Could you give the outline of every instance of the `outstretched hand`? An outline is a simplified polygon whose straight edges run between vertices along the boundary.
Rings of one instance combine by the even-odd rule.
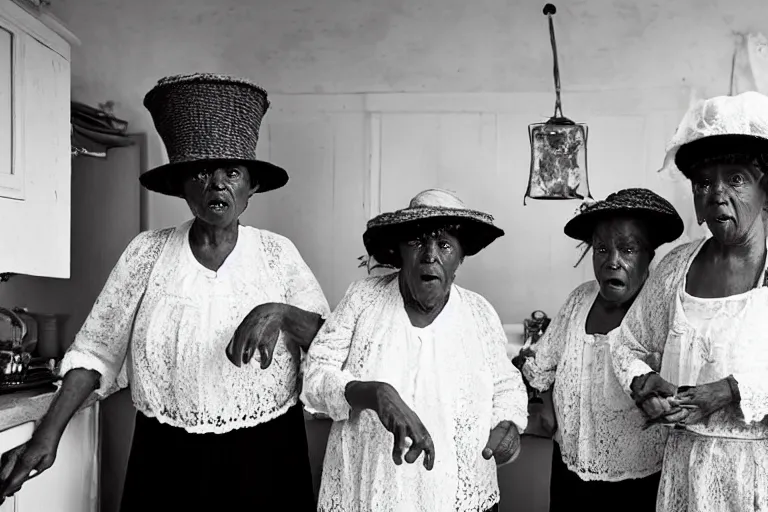
[[[376,383],[376,401],[375,410],[383,426],[394,435],[393,460],[396,465],[402,465],[403,459],[410,464],[414,463],[423,452],[423,465],[428,470],[433,469],[435,457],[435,449],[431,436],[416,413],[404,402],[394,387],[385,383]]]
[[[282,327],[287,305],[278,303],[265,303],[254,308],[243,320],[236,330],[226,349],[226,354],[230,361],[238,367],[249,363],[255,353],[259,353],[261,370],[269,367],[272,361],[273,354]]]
[[[493,456],[498,464],[502,464],[516,459],[519,455],[521,447],[521,442],[520,435],[517,428],[514,423],[505,420],[500,422],[495,428],[491,430],[488,441],[482,453],[483,457],[488,460]]]
[[[250,362],[255,353],[259,353],[261,370],[268,368],[272,362],[273,354],[281,332],[284,333],[285,344],[287,349],[294,357],[298,358],[302,349],[306,351],[324,323],[324,319],[319,314],[301,309],[292,305],[281,303],[265,303],[254,308],[239,325],[226,349],[226,355],[232,363],[239,367]]]

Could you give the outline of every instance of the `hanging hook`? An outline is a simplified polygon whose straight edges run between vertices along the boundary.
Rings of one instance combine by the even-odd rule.
[[[548,23],[549,27],[551,44],[553,53],[553,70],[556,95],[556,101],[554,114],[554,118],[562,118],[561,93],[558,59],[555,35],[552,16],[556,14],[556,7],[552,4],[549,3],[544,6],[543,12],[548,18]]]

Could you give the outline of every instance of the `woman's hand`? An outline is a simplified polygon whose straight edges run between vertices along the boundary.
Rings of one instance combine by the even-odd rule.
[[[383,426],[394,435],[394,442],[392,456],[396,465],[401,465],[403,460],[403,453],[406,449],[404,460],[410,464],[414,463],[423,452],[423,465],[428,471],[434,467],[435,451],[433,442],[429,433],[415,412],[404,403],[399,394],[391,385],[381,382],[367,382],[353,381],[347,385],[345,394],[350,405],[358,409],[370,409],[376,412]],[[408,439],[412,442],[408,446]]]
[[[54,435],[35,435],[26,443],[3,454],[0,463],[0,503],[20,490],[23,484],[29,479],[40,474],[52,466],[54,462],[60,438]]]
[[[534,351],[529,348],[523,347],[518,354],[518,355],[512,358],[512,362],[515,367],[521,372],[527,358],[536,356],[535,355]]]
[[[376,391],[376,411],[382,424],[386,429],[394,434],[393,460],[397,466],[403,463],[403,451],[407,449],[404,457],[406,462],[410,464],[415,462],[422,453],[424,453],[423,464],[428,471],[434,467],[434,446],[430,435],[415,412],[404,403],[399,394],[391,385],[379,382]],[[407,437],[412,443],[407,447]]]
[[[261,370],[269,367],[272,361],[273,352],[278,341],[280,332],[284,331],[287,348],[295,357],[299,357],[300,349],[308,350],[309,346],[324,322],[320,315],[284,303],[265,303],[254,308],[239,325],[226,349],[227,356],[233,364],[239,367],[243,364],[247,364],[258,350],[260,356]]]
[[[666,381],[657,373],[652,372],[647,374],[637,377],[632,381],[631,388],[631,395],[637,406],[641,408],[648,419],[652,421],[664,417],[668,417],[676,414],[680,412],[680,408],[673,408],[668,399],[676,394],[677,388],[672,384]]]
[[[258,351],[260,355],[260,365],[262,370],[269,367],[272,361],[272,356],[282,328],[287,305],[278,303],[264,303],[251,310],[238,327],[226,349],[226,354],[230,361],[238,367],[249,363],[254,354]]]
[[[488,441],[482,453],[483,457],[488,460],[493,456],[498,464],[502,464],[516,459],[520,452],[521,444],[520,436],[517,428],[512,422],[504,420],[500,422],[495,428],[491,430]]]
[[[677,422],[682,425],[699,423],[715,412],[733,403],[735,398],[728,378],[710,383],[688,388],[669,400],[672,405],[686,409],[685,417]]]

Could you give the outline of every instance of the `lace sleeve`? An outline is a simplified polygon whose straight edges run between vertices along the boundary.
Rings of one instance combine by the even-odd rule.
[[[690,244],[685,244],[672,250],[659,264],[649,277],[620,325],[617,335],[611,339],[611,358],[616,376],[625,393],[631,395],[630,385],[635,377],[659,370],[661,360],[669,331],[670,312],[687,259],[690,254]]]
[[[348,383],[357,378],[343,368],[348,357],[357,319],[361,312],[361,303],[359,299],[359,291],[364,280],[351,284],[341,301],[320,330],[310,346],[304,364],[304,374],[301,400],[310,412],[319,412],[327,415],[335,421],[343,421],[349,417],[350,407],[345,396],[345,389]]]
[[[551,388],[554,382],[557,368],[566,345],[568,329],[575,327],[570,325],[571,316],[575,308],[579,306],[585,298],[584,290],[588,283],[573,290],[540,339],[532,345],[533,357],[527,357],[522,369],[522,373],[531,386],[542,392],[546,391]]]
[[[133,321],[137,308],[146,288],[153,267],[164,245],[170,230],[144,232],[135,237],[125,250],[110,274],[89,315],[63,358],[60,372],[62,376],[72,369],[79,368],[97,371],[100,375],[99,387],[96,392],[102,398],[117,390],[115,383],[125,360]]]
[[[491,428],[495,427],[501,421],[511,421],[517,426],[518,432],[522,434],[527,426],[528,420],[528,395],[520,373],[508,357],[506,350],[507,338],[500,319],[492,305],[479,294],[471,293],[475,300],[476,317],[481,324],[480,330],[486,343],[486,357],[493,379],[493,408],[491,420]]]
[[[330,308],[326,298],[315,276],[300,254],[295,245],[288,239],[284,237],[279,237],[281,244],[281,249],[278,257],[285,277],[286,288],[285,293],[285,302],[300,309],[318,314],[324,319],[327,319],[330,313]]]

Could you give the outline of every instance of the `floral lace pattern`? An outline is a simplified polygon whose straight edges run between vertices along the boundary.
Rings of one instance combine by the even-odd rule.
[[[768,288],[764,285],[742,294],[716,299],[697,299],[685,294],[685,278],[691,263],[707,239],[702,239],[676,248],[668,254],[648,280],[622,325],[612,348],[613,361],[617,375],[627,393],[633,378],[653,370],[659,371],[662,377],[676,385],[699,385],[735,375],[742,398],[741,403],[720,410],[701,423],[672,431],[665,452],[657,510],[680,512],[764,511],[768,509],[768,389],[765,378],[768,367],[768,347],[765,343],[765,334],[768,330]],[[651,350],[662,354],[661,368],[652,368],[640,359]]]
[[[643,478],[660,470],[662,461],[666,433],[662,427],[653,427],[643,432],[644,419],[641,412],[622,389],[614,374],[610,353],[610,341],[618,331],[612,331],[606,335],[586,335],[586,322],[588,314],[599,292],[599,285],[595,280],[579,286],[571,293],[541,339],[533,346],[534,356],[527,358],[522,373],[534,388],[544,392],[554,385],[553,398],[558,426],[557,438],[565,464],[583,480],[618,481],[633,478]]]
[[[498,315],[489,303],[479,295],[454,285],[446,307],[429,327],[421,329],[412,326],[403,305],[396,273],[362,280],[351,285],[342,301],[318,334],[307,355],[302,400],[309,407],[329,415],[334,421],[329,438],[324,464],[318,510],[325,512],[392,512],[404,510],[426,512],[485,511],[499,501],[495,461],[483,459],[482,452],[492,428],[502,419],[513,421],[521,433],[527,424],[527,395],[520,375],[506,355],[506,338]],[[393,438],[372,411],[352,412],[344,395],[346,384],[353,380],[382,381],[391,384],[422,421],[433,439],[436,455],[434,468],[429,472],[423,467],[421,458],[413,464],[395,465],[392,459]]]
[[[134,404],[139,411],[162,422],[197,433],[219,433],[263,423],[280,415],[297,402],[299,365],[280,339],[276,346],[271,367],[261,371],[257,353],[249,365],[237,369],[226,357],[225,348],[237,327],[251,309],[265,302],[284,302],[328,317],[329,307],[317,281],[293,244],[286,237],[241,225],[236,246],[219,269],[214,272],[204,267],[195,259],[188,242],[190,221],[175,229],[145,232],[135,238],[116,265],[85,323],[65,356],[61,370],[62,374],[73,368],[91,368],[102,374],[98,393],[105,394],[114,388],[122,366],[125,361]]]
[[[674,161],[677,153],[681,146],[708,136],[740,134],[764,138],[768,138],[768,98],[764,95],[753,91],[749,91],[733,96],[720,96],[699,100],[692,104],[680,122],[675,133],[667,145],[667,151],[661,171],[672,177],[677,169]]]

